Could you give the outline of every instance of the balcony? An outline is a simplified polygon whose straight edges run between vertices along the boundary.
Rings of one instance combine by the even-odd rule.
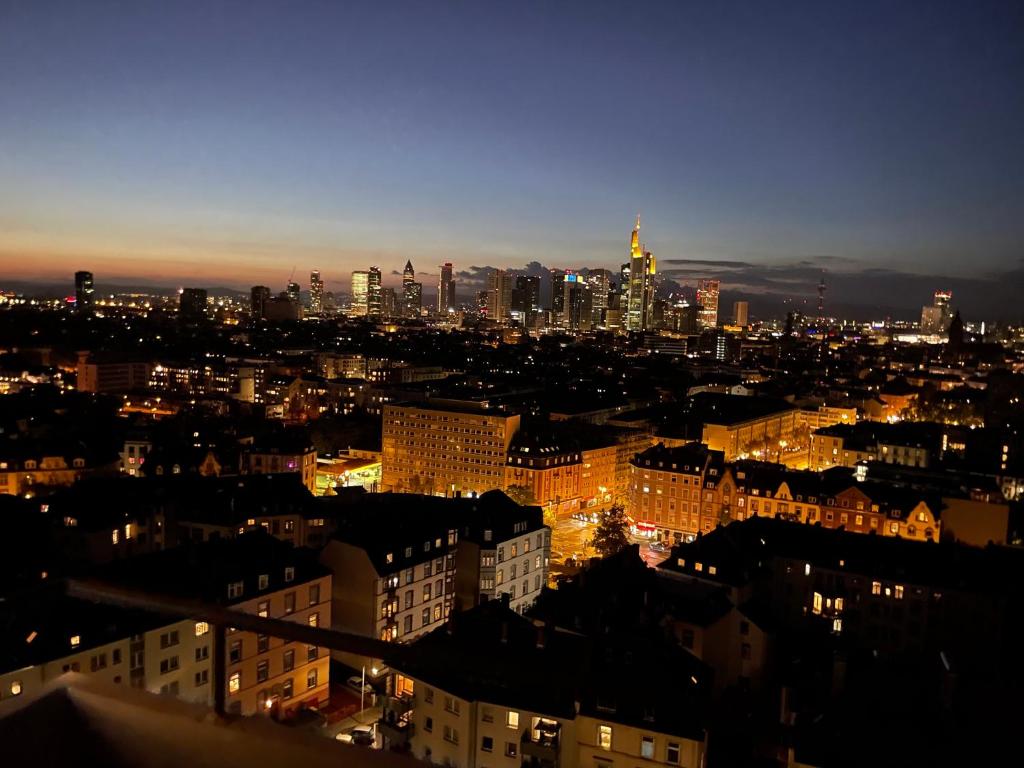
[[[381,717],[378,723],[380,733],[384,743],[384,748],[401,751],[407,749],[414,730],[414,724],[411,719],[414,700],[411,696],[388,696],[384,702]]]
[[[523,768],[558,768],[559,764],[560,740],[560,725],[557,721],[545,720],[539,720],[533,728],[525,730],[522,735],[520,748]]]

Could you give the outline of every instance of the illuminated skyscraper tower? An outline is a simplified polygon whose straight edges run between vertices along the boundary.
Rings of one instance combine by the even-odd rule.
[[[94,302],[93,274],[88,271],[77,271],[75,275],[76,312],[85,315],[91,314],[93,310]]]
[[[312,314],[318,315],[322,313],[323,307],[323,284],[319,270],[313,270],[310,274],[310,310]]]
[[[630,331],[643,331],[652,326],[652,313],[654,301],[654,278],[656,271],[656,263],[652,254],[646,251],[639,241],[640,218],[638,214],[631,240],[629,271],[629,284],[626,328]]]
[[[438,315],[446,315],[455,308],[455,292],[453,276],[453,267],[451,263],[446,263],[441,266],[438,290]]]
[[[697,286],[697,304],[701,306],[699,320],[702,328],[715,328],[718,323],[718,310],[720,281],[716,279],[699,279]]]

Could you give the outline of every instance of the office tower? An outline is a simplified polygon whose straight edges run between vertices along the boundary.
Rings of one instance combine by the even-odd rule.
[[[439,315],[445,315],[454,310],[455,306],[455,285],[453,277],[453,265],[450,263],[446,263],[441,266],[438,289],[438,303],[437,307]]]
[[[653,310],[654,286],[654,278],[656,271],[656,263],[652,254],[646,251],[639,241],[640,218],[638,214],[631,240],[629,271],[629,289],[627,311],[627,331],[642,331],[648,329],[652,323],[651,315]]]
[[[608,301],[612,286],[612,271],[605,269],[594,269],[589,272],[586,281],[591,290],[592,298],[593,319],[594,325],[599,325],[603,322],[605,311],[608,307]]]
[[[716,279],[699,279],[696,294],[697,302],[702,308],[700,316],[700,323],[703,328],[716,328],[718,323],[718,308],[720,281]]]
[[[88,271],[77,271],[75,274],[75,285],[76,311],[80,314],[86,315],[92,313],[94,305],[94,297],[93,274]]]
[[[289,300],[296,304],[300,304],[300,287],[297,282],[289,281],[287,285],[286,293]]]
[[[621,292],[615,291],[610,293],[608,299],[609,303],[605,313],[603,323],[604,327],[610,330],[617,330],[621,329],[623,320],[622,311],[623,298]]]
[[[687,305],[678,309],[678,323],[677,330],[683,333],[690,335],[697,334],[700,329],[700,319],[703,308],[699,305]]]
[[[921,333],[928,335],[939,335],[947,332],[950,324],[950,302],[953,292],[946,290],[936,290],[933,296],[933,304],[922,308],[921,323]]]
[[[397,317],[401,314],[399,310],[397,294],[394,288],[386,287],[381,289],[381,298],[382,316],[385,318],[392,318]]]
[[[564,286],[566,275],[570,271],[553,269],[550,273],[551,277],[551,323],[557,325],[564,313]]]
[[[733,324],[735,325],[744,327],[748,325],[748,301],[736,301],[733,305]]]
[[[499,322],[505,321],[511,310],[512,276],[504,270],[497,269],[489,277],[489,285],[487,293],[487,302],[486,313],[489,318]]]
[[[566,274],[564,285],[563,313],[559,324],[566,329],[572,331],[589,331],[593,325],[593,293],[590,286],[578,274]]]
[[[505,487],[505,467],[510,443],[520,424],[520,416],[491,408],[484,410],[468,405],[461,407],[436,404],[410,404],[406,405],[386,405],[384,411],[382,445],[382,489],[386,491],[453,496],[457,494],[467,495]]]
[[[265,310],[271,295],[270,288],[266,286],[254,286],[251,290],[250,314],[253,319],[262,319],[266,317]]]
[[[179,296],[179,315],[184,318],[195,319],[205,317],[208,300],[206,289],[192,288],[183,288]]]
[[[365,271],[352,271],[351,305],[350,314],[357,317],[366,317],[368,313],[369,272]]]
[[[402,304],[402,316],[407,318],[420,317],[422,306],[422,284],[415,281],[415,272],[411,264],[408,260],[403,273]]]
[[[317,315],[323,313],[323,284],[319,270],[312,270],[310,276],[310,312]]]
[[[630,285],[630,263],[621,264],[619,276],[618,292],[625,300],[623,303],[623,310],[625,307],[628,302],[628,296]]]
[[[381,273],[379,268],[375,267],[371,267],[368,271],[367,302],[367,316],[373,320],[378,320],[382,318],[383,314]]]
[[[525,312],[538,312],[540,309],[540,279],[536,276],[521,275],[516,277],[516,289],[521,293],[522,309]]]

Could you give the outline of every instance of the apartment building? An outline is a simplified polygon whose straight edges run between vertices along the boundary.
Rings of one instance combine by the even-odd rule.
[[[941,425],[929,423],[905,423],[893,424],[873,422],[863,422],[856,425],[837,425],[820,429],[812,433],[809,460],[810,469],[827,469],[833,466],[853,467],[863,461],[876,461],[910,467],[927,468],[938,460],[946,443]]]
[[[347,506],[337,518],[335,532],[322,551],[321,560],[335,575],[334,628],[393,642],[409,642],[443,624],[453,610],[464,609],[506,594],[520,611],[529,606],[546,583],[551,534],[544,524],[538,507],[521,507],[497,490],[475,498],[448,499],[407,494],[370,495]],[[374,668],[379,661],[337,651],[336,657],[355,667]]]
[[[721,451],[727,461],[748,456],[778,458],[793,439],[798,421],[799,410],[786,401],[765,397],[751,397],[710,393],[701,393],[692,398],[691,411],[702,423],[702,442],[713,450]]]
[[[488,408],[485,404],[431,402],[427,403],[395,405],[384,406],[382,450],[382,487],[384,491],[449,496],[477,494],[505,487],[508,449],[520,425],[520,416]]]
[[[456,554],[456,594],[458,607],[464,610],[486,601],[507,600],[511,610],[523,613],[531,607],[546,584],[550,557],[551,530],[544,525],[542,510],[538,507],[522,507],[495,491],[480,498],[481,504],[464,518]]]
[[[303,485],[313,494],[316,489],[317,454],[315,447],[305,439],[296,435],[282,435],[261,440],[245,451],[244,461],[245,471],[249,474],[296,473],[301,476]]]
[[[0,602],[0,624],[6,628],[0,642],[0,713],[43,690],[46,685],[66,672],[79,672],[107,682],[174,696],[183,700],[206,704],[212,703],[210,679],[212,673],[208,628],[188,619],[175,619],[159,614],[107,606],[69,597],[58,588],[49,588]]]
[[[513,439],[508,450],[504,487],[518,486],[526,489],[533,502],[554,514],[573,511],[579,508],[581,500],[580,486],[583,469],[581,452],[575,442],[563,436],[538,430],[529,432],[522,430]]]
[[[431,633],[415,642],[416,653],[402,662],[400,695],[387,699],[380,727],[387,746],[407,747],[417,759],[458,768],[601,765],[625,764],[647,768],[668,765],[695,767],[703,765],[705,741],[701,710],[702,685],[692,680],[704,675],[704,665],[685,652],[662,647],[641,657],[573,633],[559,632],[521,617],[501,602],[491,602],[452,617],[443,632]],[[639,665],[653,663],[664,679],[653,687]]]
[[[924,545],[895,536],[867,536],[841,530],[759,517],[753,517],[674,548],[660,569],[670,569],[684,578],[726,587],[741,603],[757,593],[766,616],[793,631],[814,630],[821,644],[833,641],[848,650],[859,649],[916,660],[944,658],[987,675],[1019,674],[1018,643],[1021,617],[1024,553],[1009,547],[974,547],[952,543]]]
[[[705,484],[719,479],[724,468],[721,451],[713,451],[698,443],[670,448],[660,444],[635,456],[631,463],[631,476],[627,512],[633,520],[638,532],[656,540],[675,543],[695,537],[699,532],[709,530],[720,522],[720,509],[712,505],[713,492],[705,501]]]
[[[264,617],[292,621],[315,627],[331,627],[332,576],[311,551],[290,546],[261,530],[232,538],[190,544],[115,563],[99,573],[101,579],[148,593],[197,600]],[[328,700],[329,654],[316,646],[229,628],[225,637],[226,699],[228,711],[243,715],[264,714],[285,720],[302,707],[319,706]],[[193,620],[190,630],[195,637],[206,637],[210,626]],[[170,647],[183,640],[181,633],[164,641]],[[190,681],[177,679],[179,691]]]

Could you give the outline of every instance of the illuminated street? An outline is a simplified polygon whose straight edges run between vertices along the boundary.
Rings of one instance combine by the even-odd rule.
[[[551,559],[552,575],[567,572],[564,561],[575,553],[586,558],[597,555],[589,543],[596,525],[572,518],[571,514],[567,513],[559,516],[552,530]],[[640,555],[650,567],[656,566],[668,556],[668,551],[657,552],[650,549],[649,540],[639,537],[631,536],[631,541],[640,544]]]

